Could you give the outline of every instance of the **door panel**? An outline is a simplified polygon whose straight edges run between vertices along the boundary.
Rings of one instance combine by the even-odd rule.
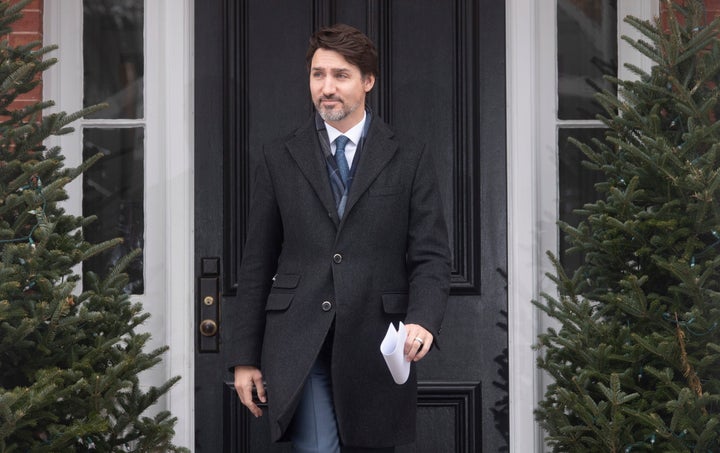
[[[239,403],[232,386],[232,375],[224,368],[222,306],[236,297],[236,272],[241,254],[248,208],[249,169],[261,145],[302,124],[312,112],[304,58],[309,35],[320,26],[338,22],[349,23],[368,33],[379,49],[381,72],[369,100],[372,109],[390,124],[427,142],[434,154],[450,233],[453,261],[452,290],[439,347],[419,364],[418,438],[415,444],[401,447],[397,452],[495,452],[507,450],[508,428],[507,400],[506,249],[505,85],[504,4],[490,0],[371,0],[348,2],[325,0],[196,0],[195,98],[196,188],[196,255],[198,287],[216,277],[205,268],[219,259],[220,314],[218,335],[205,337],[199,331],[204,295],[197,291],[197,345],[218,344],[218,349],[199,348],[196,357],[196,452],[288,452],[288,445],[269,445],[266,419],[253,419]]]

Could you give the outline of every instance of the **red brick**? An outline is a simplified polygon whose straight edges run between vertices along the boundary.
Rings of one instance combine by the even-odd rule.
[[[25,9],[29,9],[42,10],[43,6],[43,0],[33,0],[27,5],[26,5]],[[19,2],[21,0],[9,0],[10,5],[11,4],[15,4]]]
[[[10,110],[18,110],[27,106],[35,104],[38,100],[28,100],[16,99],[12,104]]]
[[[44,4],[42,0],[32,0],[23,10],[23,17],[11,25],[14,32],[11,32],[9,38],[10,44],[14,46],[36,41],[42,41],[43,33],[43,23],[42,21]],[[42,85],[38,85],[36,88],[20,97],[9,107],[12,109],[18,109],[35,103],[42,100]],[[10,0],[10,3],[15,4],[20,0]]]
[[[41,11],[37,10],[33,11],[23,10],[23,16],[19,20],[12,24],[13,32],[29,32],[42,33],[42,15]]]
[[[716,17],[720,16],[720,0],[704,0],[704,5],[708,22],[712,21]],[[669,13],[668,8],[665,1],[661,1],[660,8],[660,16],[663,27],[667,27],[667,16]],[[685,4],[685,0],[673,0],[677,3]]]
[[[9,41],[11,46],[17,46],[29,43],[35,41],[42,41],[42,35],[39,33],[11,33],[9,37]]]
[[[42,100],[42,83],[29,92],[23,95],[18,97],[17,100],[28,101],[36,102]]]

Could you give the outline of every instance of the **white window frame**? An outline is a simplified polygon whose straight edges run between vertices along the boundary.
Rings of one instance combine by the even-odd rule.
[[[168,409],[178,418],[174,443],[192,448],[194,444],[194,361],[193,208],[193,67],[192,60],[193,38],[193,0],[145,0],[144,44],[144,116],[143,120],[111,121],[112,126],[129,127],[141,125],[145,128],[144,188],[145,192],[144,270],[145,290],[144,295],[134,296],[152,316],[143,328],[152,333],[150,348],[166,344],[171,347],[161,363],[141,378],[147,385],[160,383],[176,375],[183,377],[160,403],[160,409]],[[44,44],[57,44],[60,49],[53,54],[60,62],[44,73],[43,80],[43,97],[56,102],[55,110],[74,112],[82,108],[83,95],[82,42],[83,0],[44,0]],[[48,140],[48,145],[61,145],[68,167],[78,166],[82,159],[82,131],[84,125],[103,125],[103,120],[83,120],[74,123],[76,132]],[[69,199],[64,206],[72,214],[82,213],[82,177],[68,186]]]
[[[536,368],[537,353],[531,347],[536,343],[538,333],[545,330],[550,321],[530,303],[537,300],[541,292],[555,293],[555,289],[544,274],[552,270],[545,254],[547,250],[557,251],[559,246],[557,225],[559,194],[559,180],[557,143],[559,126],[591,125],[595,122],[560,122],[557,118],[557,42],[556,0],[510,0],[506,3],[507,33],[507,85],[508,239],[509,384],[510,404],[510,453],[545,452],[543,432],[534,419],[534,412],[547,384],[547,377]],[[619,38],[623,34],[637,39],[640,35],[622,20],[628,15],[649,19],[659,14],[659,0],[618,0],[618,57],[620,79],[627,79],[633,76],[622,66],[628,62],[649,71],[650,61]]]

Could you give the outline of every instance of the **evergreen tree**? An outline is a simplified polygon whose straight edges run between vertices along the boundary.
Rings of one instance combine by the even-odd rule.
[[[574,142],[587,158],[587,166],[603,175],[596,187],[599,199],[577,210],[583,220],[577,225],[560,224],[571,245],[570,253],[579,253],[584,260],[577,270],[566,270],[550,253],[556,272],[550,276],[557,286],[557,295],[544,294],[535,304],[557,322],[538,338],[539,366],[553,378],[536,413],[554,452],[720,452],[720,221],[720,40],[720,18],[708,23],[702,0],[666,1],[668,10],[666,22],[625,19],[645,36],[639,41],[623,38],[654,62],[650,73],[629,65],[639,78],[635,81],[612,79],[619,91],[599,93],[597,97],[607,113],[601,118],[607,127],[606,138],[588,143]]]
[[[172,443],[175,420],[166,410],[151,416],[146,412],[178,379],[172,379],[160,386],[145,390],[140,387],[138,374],[157,364],[166,348],[145,352],[149,335],[136,332],[149,315],[122,290],[128,280],[123,270],[138,252],[128,255],[104,278],[88,273],[81,291],[73,268],[91,257],[116,246],[120,239],[92,245],[83,239],[82,228],[94,219],[67,215],[59,204],[68,197],[64,187],[95,161],[96,157],[73,169],[64,168],[60,149],[43,147],[43,141],[50,136],[71,132],[69,123],[103,106],[86,109],[73,114],[57,113],[43,116],[43,110],[54,104],[49,100],[18,108],[14,100],[38,86],[43,71],[55,63],[55,59],[43,58],[56,47],[42,47],[39,42],[11,47],[7,36],[28,0],[13,5],[7,0],[0,2],[0,98],[0,452],[147,451],[180,451]]]

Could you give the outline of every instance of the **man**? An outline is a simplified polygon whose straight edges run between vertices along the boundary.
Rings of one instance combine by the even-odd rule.
[[[410,138],[397,136],[365,107],[366,95],[373,88],[378,73],[376,49],[369,38],[351,26],[338,25],[320,30],[311,37],[307,57],[310,91],[317,112],[314,118],[291,135],[263,149],[254,177],[246,244],[239,273],[239,303],[226,308],[225,321],[233,335],[226,346],[235,375],[235,387],[243,404],[257,417],[263,412],[253,400],[253,387],[261,402],[267,402],[272,440],[291,440],[296,452],[394,451],[394,446],[415,440],[416,380],[414,364],[406,384],[395,384],[378,348],[390,324],[406,323],[408,335],[403,348],[407,361],[416,362],[426,356],[440,330],[449,291],[450,269],[448,239],[430,151]]]

